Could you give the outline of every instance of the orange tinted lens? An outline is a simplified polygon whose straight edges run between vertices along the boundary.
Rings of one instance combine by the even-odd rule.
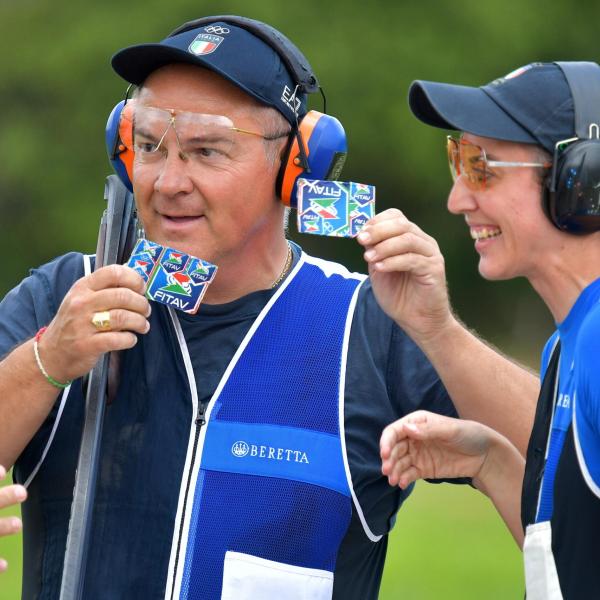
[[[454,182],[460,174],[460,169],[459,154],[458,145],[456,140],[449,136],[447,138],[447,153],[449,166],[451,175]]]
[[[486,178],[486,161],[482,149],[478,146],[461,141],[460,144],[460,162],[462,166],[462,170],[468,182],[474,187],[480,189],[485,186]]]

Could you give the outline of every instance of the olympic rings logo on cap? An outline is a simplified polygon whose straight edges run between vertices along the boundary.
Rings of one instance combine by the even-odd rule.
[[[217,26],[213,25],[214,26],[208,26],[203,29],[208,33],[216,34],[218,35],[222,35],[230,33],[230,29],[229,28],[216,25]]]

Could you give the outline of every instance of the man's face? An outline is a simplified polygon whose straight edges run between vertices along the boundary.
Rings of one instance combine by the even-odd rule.
[[[488,279],[507,279],[520,276],[533,280],[541,275],[548,262],[548,249],[560,247],[565,236],[553,226],[543,212],[541,201],[541,169],[532,167],[490,167],[490,173],[484,189],[475,189],[468,184],[464,175],[457,177],[448,199],[448,210],[455,214],[463,214],[480,257],[478,270],[482,276]],[[488,160],[518,162],[542,162],[536,147],[465,134],[462,139],[484,149]]]
[[[225,124],[261,134],[273,134],[264,126],[264,108],[236,87],[211,71],[188,65],[177,64],[163,67],[149,76],[136,100],[137,106],[168,110],[153,111],[142,107],[144,118],[134,122],[135,140],[139,150],[134,161],[133,182],[137,208],[148,238],[156,242],[179,249],[215,263],[260,255],[283,228],[283,207],[275,198],[275,180],[280,162],[267,157],[265,144],[281,144],[282,140],[266,142],[258,136],[224,129],[228,141],[210,139],[211,135],[205,133],[203,122]],[[142,150],[155,148],[160,143],[157,153],[145,158]],[[169,126],[170,113],[175,117]]]

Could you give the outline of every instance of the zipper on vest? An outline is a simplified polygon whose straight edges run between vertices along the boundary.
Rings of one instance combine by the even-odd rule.
[[[197,435],[199,435],[199,428],[206,424],[205,417],[206,405],[202,403],[200,403],[199,409],[196,417],[195,422],[198,427],[197,428]],[[194,447],[194,451],[195,453],[195,449]]]
[[[178,537],[177,548],[174,566],[173,575],[171,595],[172,600],[174,597],[175,584],[177,577],[177,572],[181,548],[181,544],[188,499],[192,475],[194,468],[201,427],[206,424],[205,417],[206,405],[200,402],[195,420],[195,434],[191,461],[187,479]]]

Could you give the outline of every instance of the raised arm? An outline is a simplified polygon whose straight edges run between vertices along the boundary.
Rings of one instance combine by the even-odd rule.
[[[444,478],[471,477],[475,486],[490,498],[520,547],[523,543],[523,533],[520,517],[521,492],[525,461],[518,451],[506,438],[490,428],[477,422],[451,418],[424,411],[417,411],[389,425],[382,434],[380,444],[383,474],[388,476],[389,483],[404,488],[419,478]]]
[[[64,298],[57,313],[38,342],[39,357],[48,375],[58,382],[66,382],[80,377],[88,372],[104,352],[130,348],[138,341],[135,333],[144,334],[150,329],[147,317],[150,313],[149,303],[142,294],[144,285],[141,277],[130,268],[112,264],[78,280]],[[34,351],[34,339],[29,339],[8,354],[0,363],[0,465],[11,466],[48,416],[61,390],[47,380],[39,368]],[[109,311],[111,331],[98,331],[91,321],[93,314],[100,311]]]
[[[535,375],[522,366],[507,358],[470,332],[452,313],[448,298],[443,257],[435,240],[410,221],[398,209],[390,209],[379,214],[370,221],[358,237],[358,241],[363,245],[374,292],[380,306],[420,347],[432,363],[444,383],[461,417],[483,423],[503,434],[525,455],[532,425],[539,388],[539,381]]]

